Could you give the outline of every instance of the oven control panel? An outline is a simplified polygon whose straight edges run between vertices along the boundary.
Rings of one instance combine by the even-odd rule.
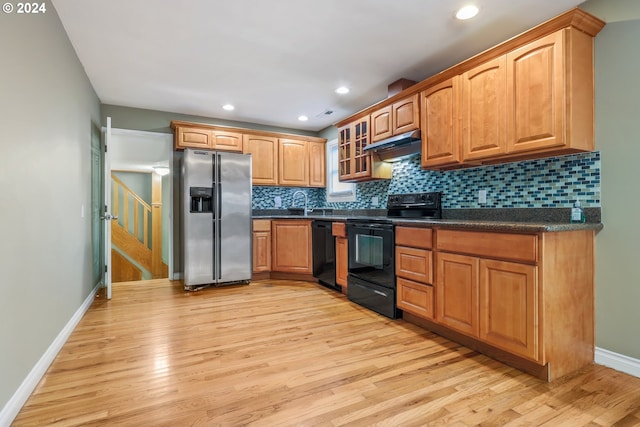
[[[436,208],[440,207],[441,193],[439,192],[425,192],[423,193],[395,194],[388,196],[387,208],[413,207]]]

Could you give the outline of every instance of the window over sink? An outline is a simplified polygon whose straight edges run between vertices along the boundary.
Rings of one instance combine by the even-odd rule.
[[[351,202],[356,200],[356,187],[354,183],[339,182],[338,153],[338,140],[335,139],[327,142],[326,147],[327,162],[326,160],[327,170],[326,199],[328,203],[335,202]]]

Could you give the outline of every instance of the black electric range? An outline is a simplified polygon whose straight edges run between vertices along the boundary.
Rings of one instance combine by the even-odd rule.
[[[423,193],[399,194],[389,195],[387,203],[387,219],[377,217],[370,219],[361,218],[347,221],[348,251],[348,281],[347,296],[352,301],[393,319],[399,317],[400,313],[396,306],[395,253],[395,243],[393,218],[441,218],[441,192],[435,192]]]

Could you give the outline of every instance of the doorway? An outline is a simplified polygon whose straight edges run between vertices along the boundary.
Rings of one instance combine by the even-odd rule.
[[[168,134],[120,129],[112,129],[109,149],[111,168],[112,213],[119,218],[112,221],[111,244],[112,282],[124,282],[173,277],[172,252],[172,184],[171,173],[173,136]]]

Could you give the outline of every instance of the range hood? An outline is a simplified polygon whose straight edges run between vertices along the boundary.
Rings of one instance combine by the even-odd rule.
[[[414,130],[412,131],[397,135],[374,143],[367,146],[363,149],[368,152],[373,152],[377,154],[381,160],[391,162],[414,156],[420,154],[421,148],[421,143],[420,130]]]

